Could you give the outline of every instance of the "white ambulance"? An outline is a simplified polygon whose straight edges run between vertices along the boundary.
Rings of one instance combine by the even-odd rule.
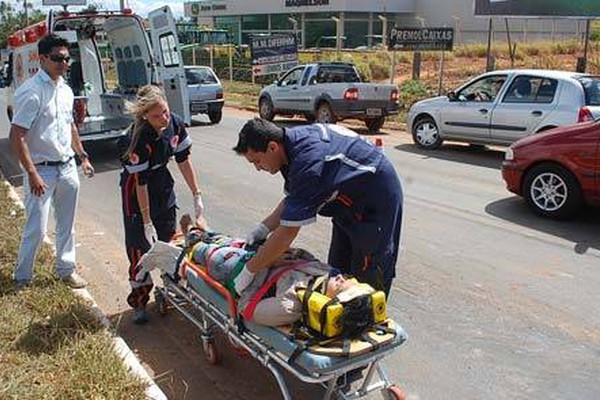
[[[172,111],[180,115],[189,126],[191,120],[186,77],[177,37],[175,22],[169,7],[165,6],[151,12],[148,17],[148,35],[143,20],[128,9],[121,11],[85,11],[79,12],[51,11],[46,20],[16,32],[7,39],[12,53],[12,92],[37,72],[39,65],[37,41],[49,31],[66,38],[70,44],[71,63],[66,78],[75,93],[74,115],[83,141],[113,139],[124,135],[133,118],[125,112],[125,101],[134,100],[137,89],[146,84],[161,84],[166,94]],[[8,108],[12,107],[10,98]]]

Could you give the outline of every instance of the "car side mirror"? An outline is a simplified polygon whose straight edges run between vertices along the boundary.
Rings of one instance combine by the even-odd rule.
[[[458,99],[456,93],[453,91],[449,91],[447,94],[448,99],[451,101],[457,101]]]

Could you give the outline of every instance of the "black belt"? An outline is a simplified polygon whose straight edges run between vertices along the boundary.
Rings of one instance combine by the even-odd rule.
[[[67,159],[68,160],[62,161],[45,161],[34,164],[37,166],[60,166],[69,163],[73,157],[72,156]]]

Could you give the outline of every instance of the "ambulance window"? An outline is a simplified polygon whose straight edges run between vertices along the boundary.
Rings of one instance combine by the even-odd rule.
[[[116,48],[115,51],[115,55],[117,59],[121,59],[123,57],[123,53],[121,48]]]
[[[179,66],[180,63],[179,58],[178,50],[176,44],[177,43],[174,34],[169,32],[159,37],[160,49],[162,54],[163,62],[164,67],[168,67]]]
[[[124,52],[125,58],[131,58],[132,56],[131,50],[129,46],[128,46],[124,48]]]
[[[134,45],[133,48],[133,53],[134,57],[141,57],[141,51],[139,46],[138,45]]]

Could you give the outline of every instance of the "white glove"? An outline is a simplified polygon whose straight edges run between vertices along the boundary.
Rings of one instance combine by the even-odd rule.
[[[194,197],[194,203],[195,215],[196,219],[197,219],[203,216],[204,207],[201,195],[197,193]]]
[[[234,286],[236,291],[239,295],[252,283],[255,274],[249,271],[245,265],[240,272],[234,280]]]
[[[265,225],[261,223],[255,227],[252,231],[247,234],[245,239],[246,243],[246,245],[252,245],[262,240],[266,239],[267,236],[270,232],[269,228]]]
[[[144,234],[147,241],[150,245],[157,241],[157,233],[155,228],[152,222],[149,222],[144,224]]]

